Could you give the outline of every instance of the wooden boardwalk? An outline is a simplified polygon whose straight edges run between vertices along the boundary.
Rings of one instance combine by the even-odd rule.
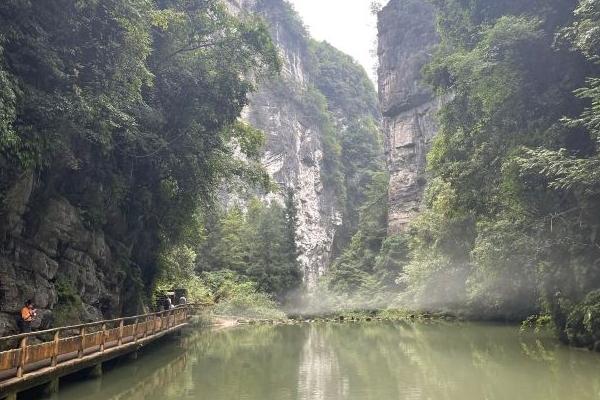
[[[0,348],[9,349],[0,353],[0,399],[15,399],[17,393],[37,386],[48,385],[49,392],[57,390],[59,377],[90,368],[97,373],[101,373],[101,366],[103,362],[137,351],[141,347],[171,333],[178,331],[188,325],[192,306],[188,305],[162,312],[66,327],[11,336],[0,338]]]

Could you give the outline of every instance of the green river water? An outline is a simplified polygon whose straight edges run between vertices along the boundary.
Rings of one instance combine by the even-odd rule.
[[[420,399],[477,400],[551,400],[555,399],[574,400],[600,399],[600,354],[563,347],[551,338],[539,339],[530,334],[520,334],[518,328],[498,325],[433,323],[421,324],[367,322],[354,324],[321,323],[296,326],[249,326],[214,332],[197,332],[178,339],[172,338],[146,349],[137,361],[121,362],[106,371],[101,379],[61,383],[59,400],[176,400],[195,399],[218,400],[354,400]]]

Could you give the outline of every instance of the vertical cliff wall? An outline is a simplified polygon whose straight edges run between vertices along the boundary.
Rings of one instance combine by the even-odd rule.
[[[249,12],[262,16],[270,27],[271,35],[278,47],[283,65],[281,75],[261,84],[258,91],[251,96],[249,105],[243,117],[255,127],[265,132],[267,140],[262,161],[273,180],[282,187],[294,191],[298,214],[297,243],[300,254],[299,259],[307,286],[313,288],[319,277],[324,274],[334,254],[334,247],[341,241],[339,233],[344,229],[344,218],[351,219],[345,209],[346,187],[341,151],[344,135],[348,134],[348,128],[368,119],[379,122],[379,115],[375,91],[363,69],[333,47],[313,42],[290,4],[283,0],[230,0],[229,4],[233,12]],[[283,192],[266,195],[266,201],[274,200],[283,203]],[[346,63],[337,70],[338,61]],[[348,93],[338,89],[348,87]],[[327,71],[320,70],[324,64]]]
[[[313,107],[315,94],[310,75],[313,68],[307,32],[289,4],[282,0],[228,0],[232,12],[242,12],[261,15],[269,26],[272,38],[278,47],[282,64],[281,75],[261,83],[257,92],[252,95],[243,116],[245,120],[266,134],[266,142],[262,162],[272,179],[283,189],[265,196],[265,201],[276,201],[283,204],[285,188],[293,190],[298,212],[297,244],[300,255],[299,260],[307,287],[313,287],[328,265],[336,229],[341,223],[341,214],[337,207],[334,187],[324,182],[323,169],[324,155],[322,118],[328,116],[318,115]]]
[[[407,225],[419,210],[425,184],[426,155],[436,131],[435,114],[439,110],[441,101],[421,82],[421,71],[438,39],[436,31],[433,7],[423,0],[392,0],[380,11],[378,24],[379,92],[384,127],[386,159],[390,174],[389,197],[389,233],[394,234],[405,230]]]

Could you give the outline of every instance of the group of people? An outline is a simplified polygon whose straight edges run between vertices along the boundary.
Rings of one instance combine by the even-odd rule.
[[[166,297],[164,301],[164,310],[169,310],[175,308],[175,307],[171,298],[170,297]],[[178,306],[186,305],[187,304],[187,300],[186,297],[182,296],[179,298],[179,302]]]

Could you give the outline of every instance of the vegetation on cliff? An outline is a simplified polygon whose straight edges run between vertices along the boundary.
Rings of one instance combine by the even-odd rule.
[[[600,1],[541,1],[471,1],[439,0],[434,2],[438,15],[438,26],[442,41],[433,59],[426,69],[427,80],[439,93],[451,96],[440,115],[440,132],[428,157],[429,181],[425,200],[426,210],[411,226],[410,259],[404,266],[398,282],[405,286],[401,302],[426,309],[459,310],[481,318],[522,319],[531,314],[544,313],[550,315],[561,338],[573,344],[592,345],[600,339],[597,293],[600,283],[598,227],[599,207],[597,170],[598,156],[598,79],[600,75],[598,38]]]
[[[359,229],[359,211],[382,199],[381,192],[370,194],[385,185],[382,140],[378,124],[379,116],[376,92],[365,71],[351,58],[328,44],[311,40],[299,18],[288,3],[278,0],[264,0],[257,2],[255,9],[269,24],[281,42],[283,52],[299,53],[306,81],[301,83],[297,77],[284,74],[274,77],[266,85],[274,103],[288,105],[298,114],[293,117],[318,131],[323,157],[319,168],[324,192],[333,197],[332,204],[341,211],[343,224],[336,229],[333,257],[337,257],[349,246],[351,238]],[[227,209],[207,214],[202,222],[205,232],[195,249],[197,271],[216,273],[233,273],[241,279],[253,283],[258,290],[284,303],[303,291],[295,232],[297,228],[296,202],[300,201],[290,189],[274,187],[275,192],[280,191],[279,196],[287,199],[283,205],[244,195]],[[385,236],[385,211],[379,206],[378,231],[367,235]],[[336,269],[341,272],[331,277],[332,285],[342,284],[344,265]],[[369,224],[370,218],[364,217],[364,224]]]
[[[236,174],[263,183],[266,177],[257,166],[257,147],[261,144],[253,131],[236,122],[258,78],[279,68],[277,52],[265,24],[255,17],[233,17],[218,0],[102,1],[79,1],[63,0],[44,2],[9,0],[0,5],[0,199],[22,174],[33,172],[37,179],[28,219],[32,222],[43,218],[44,204],[53,197],[61,197],[80,209],[89,230],[104,232],[114,253],[120,255],[126,275],[124,294],[143,289],[147,294],[157,278],[158,255],[195,234],[195,221],[192,217],[202,205],[210,204],[215,189],[223,178]],[[233,157],[234,149],[229,145],[234,139],[248,156],[247,163]],[[1,237],[9,243],[11,233],[3,231]]]

